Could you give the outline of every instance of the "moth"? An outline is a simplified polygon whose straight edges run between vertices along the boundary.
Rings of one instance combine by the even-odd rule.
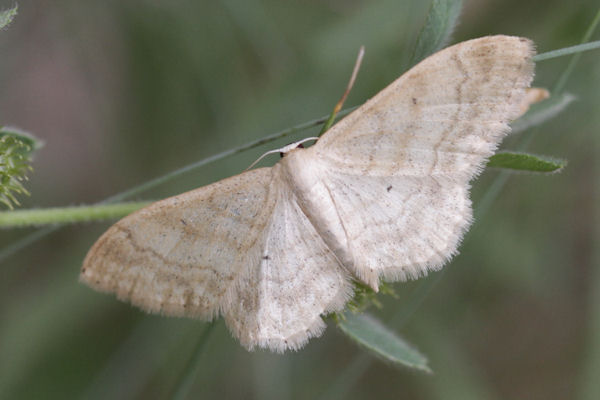
[[[249,350],[260,347],[279,352],[303,347],[311,337],[319,336],[326,326],[321,316],[341,310],[353,294],[353,281],[363,282],[376,291],[380,282],[416,279],[442,267],[454,254],[472,219],[469,185],[510,129],[508,123],[518,117],[528,105],[527,90],[533,78],[533,44],[529,39],[506,36],[490,36],[459,43],[428,57],[326,132],[314,145],[307,148],[286,148],[284,157],[272,167],[254,169],[201,188],[157,202],[117,222],[91,247],[81,270],[81,280],[96,290],[111,292],[149,312],[209,320],[222,315],[231,333]]]

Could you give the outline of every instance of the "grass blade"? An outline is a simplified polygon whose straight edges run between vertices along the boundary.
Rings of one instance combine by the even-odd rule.
[[[596,49],[600,49],[600,41],[593,41],[595,42],[590,42],[559,49],[539,54],[533,57],[533,61],[538,62],[567,55],[579,53]]]

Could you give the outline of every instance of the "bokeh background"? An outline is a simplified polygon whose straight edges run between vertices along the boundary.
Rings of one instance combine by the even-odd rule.
[[[347,105],[361,104],[405,70],[430,2],[414,0],[336,0],[284,2],[273,0],[165,1],[157,0],[57,1],[21,1],[19,14],[8,30],[0,32],[0,123],[29,130],[46,143],[37,154],[23,207],[49,207],[92,203],[205,157],[329,113],[343,91],[360,45],[366,45],[366,57]],[[562,173],[551,175],[514,174],[466,238],[459,255],[443,271],[426,278],[438,280],[414,312],[405,308],[418,293],[418,283],[395,284],[398,299],[382,296],[383,309],[372,311],[396,330],[430,359],[431,375],[388,365],[366,354],[331,324],[325,334],[298,352],[284,355],[245,351],[230,336],[222,322],[217,323],[206,343],[189,398],[250,399],[506,399],[600,399],[600,62],[599,51],[584,53],[565,86],[578,100],[557,118],[539,127],[527,150],[568,159],[569,165]],[[151,316],[78,283],[78,272],[85,253],[110,222],[64,227],[0,263],[0,398],[152,399],[170,396],[207,324],[197,321]],[[600,5],[597,0],[559,1],[467,0],[452,42],[498,33],[532,37],[541,53],[579,43]],[[137,199],[156,199],[179,193],[240,172],[266,150],[315,133],[306,130],[294,136],[232,157],[174,179]],[[569,56],[538,63],[535,85],[551,88],[568,65]],[[473,196],[476,207],[500,172],[488,169],[474,184]],[[34,230],[0,231],[2,248]],[[13,1],[0,1],[1,9],[13,6]]]

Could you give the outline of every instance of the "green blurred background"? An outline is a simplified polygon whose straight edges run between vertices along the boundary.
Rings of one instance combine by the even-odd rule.
[[[36,157],[23,207],[46,207],[92,203],[210,155],[327,114],[342,94],[360,45],[366,45],[365,60],[347,105],[359,104],[404,72],[429,5],[429,1],[374,1],[178,0],[36,1],[21,1],[19,14],[9,29],[0,33],[0,123],[29,130],[47,143]],[[397,331],[427,355],[434,373],[430,375],[387,365],[365,354],[331,324],[322,339],[314,339],[301,351],[281,356],[259,351],[249,354],[232,339],[220,320],[207,341],[189,398],[258,399],[342,398],[347,399],[600,399],[600,74],[599,51],[583,53],[565,88],[579,99],[561,115],[538,129],[528,151],[569,159],[569,167],[556,175],[513,174],[489,211],[478,219],[453,262],[428,278],[440,280],[418,308]],[[87,250],[110,223],[70,225],[0,263],[0,399],[58,398],[115,399],[167,398],[181,376],[206,325],[202,322],[149,315],[78,283],[78,271]],[[553,1],[467,0],[452,42],[498,33],[526,36],[536,41],[539,53],[579,43],[600,6],[598,0]],[[240,172],[265,151],[317,132],[307,131],[189,173],[139,197],[158,200]],[[383,309],[372,311],[384,321],[392,321],[416,293],[419,283],[395,284],[399,299],[382,296]],[[569,56],[538,63],[535,85],[551,88],[568,64]],[[499,173],[489,169],[474,183],[473,198],[476,206]],[[0,231],[1,248],[33,230]],[[12,1],[0,1],[1,9],[14,5]]]

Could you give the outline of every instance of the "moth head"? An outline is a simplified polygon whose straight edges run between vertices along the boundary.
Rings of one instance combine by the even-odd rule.
[[[282,151],[279,152],[281,158],[282,158],[290,152],[290,151],[298,149],[304,149],[304,145],[301,143],[297,144],[298,143],[290,143],[292,144],[288,144],[288,146],[296,144],[296,145],[297,146],[291,149],[286,152]]]

